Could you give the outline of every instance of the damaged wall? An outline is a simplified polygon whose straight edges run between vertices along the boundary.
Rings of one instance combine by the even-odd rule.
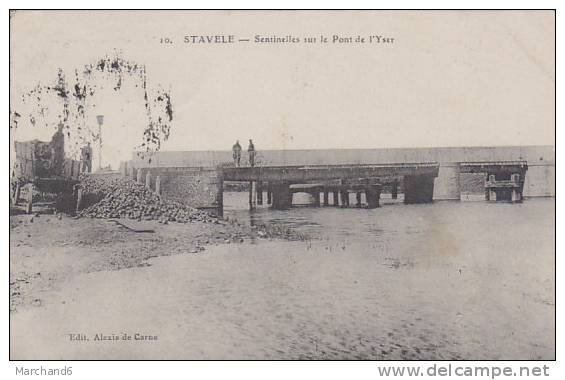
[[[221,209],[222,203],[222,184],[220,172],[214,169],[204,168],[142,168],[138,169],[130,168],[127,172],[130,177],[135,179],[140,178],[142,183],[146,183],[147,173],[149,173],[149,185],[153,191],[158,191],[163,198],[180,202],[193,207],[208,209]],[[159,177],[159,186],[157,184]]]

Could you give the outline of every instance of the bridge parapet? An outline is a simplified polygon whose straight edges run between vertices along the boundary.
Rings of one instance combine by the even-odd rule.
[[[484,161],[480,162],[463,162],[459,163],[461,173],[487,173],[491,174],[502,173],[517,173],[524,174],[528,169],[528,165],[526,161]]]

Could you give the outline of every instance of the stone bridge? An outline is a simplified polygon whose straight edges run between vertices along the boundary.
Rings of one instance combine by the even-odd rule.
[[[198,208],[214,210],[221,214],[223,210],[224,181],[248,183],[250,209],[263,204],[263,194],[267,194],[267,203],[277,210],[291,207],[293,194],[301,192],[310,194],[313,199],[312,205],[330,205],[330,194],[333,206],[349,207],[351,193],[356,195],[356,205],[360,207],[363,193],[367,208],[379,207],[381,192],[388,192],[394,200],[402,193],[404,203],[427,203],[435,199],[467,199],[470,186],[474,189],[472,194],[479,195],[482,200],[520,202],[527,182],[526,173],[530,165],[526,160],[503,161],[471,161],[444,163],[430,162],[368,164],[310,165],[274,165],[251,167],[228,167],[221,165],[214,167],[125,167],[122,173],[136,179],[166,198],[176,200]],[[439,197],[434,188],[439,186],[448,197]]]

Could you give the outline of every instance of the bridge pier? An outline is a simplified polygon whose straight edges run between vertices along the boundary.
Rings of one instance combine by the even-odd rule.
[[[461,168],[459,163],[454,163],[442,162],[440,165],[436,184],[435,185],[435,194],[434,198],[438,200],[461,200]]]
[[[522,194],[517,189],[513,189],[511,195],[511,201],[514,202],[520,202],[522,199]]]
[[[431,203],[433,199],[434,181],[434,177],[427,175],[408,175],[404,177],[404,204]]]
[[[319,189],[315,189],[310,193],[312,196],[314,201],[313,205],[316,207],[320,207],[321,204],[320,199],[320,191]]]
[[[495,201],[497,200],[497,196],[495,188],[491,187],[488,187],[488,183],[494,183],[495,181],[495,174],[487,174],[487,181],[485,185],[486,200],[489,201]]]
[[[493,202],[499,202],[503,201],[510,202],[522,202],[522,197],[525,177],[528,169],[528,164],[524,161],[496,161],[492,162],[461,162],[459,165],[460,172],[466,174],[480,174],[486,176],[484,187],[485,200]]]
[[[497,195],[495,189],[488,189],[487,192],[488,198],[487,196],[487,201],[497,201]]]
[[[503,179],[497,178],[495,174],[491,174],[489,173],[487,177],[487,181],[485,185],[486,199],[492,202],[500,201],[521,202],[522,200],[523,183],[520,179],[520,174],[515,173],[510,175],[510,179],[508,181],[508,175],[501,175]]]
[[[349,207],[349,192],[346,190],[341,190],[341,203],[342,207]]]
[[[368,208],[371,209],[380,207],[379,200],[380,202],[381,187],[379,186],[368,186],[365,188],[365,192],[367,201]]]
[[[282,210],[290,208],[292,205],[292,194],[290,190],[290,185],[286,181],[281,183],[272,183],[272,208]]]
[[[521,202],[522,200],[523,186],[523,182],[521,182],[520,174],[516,173],[515,173],[511,175],[511,182],[512,182],[518,185],[512,189],[511,197],[511,201],[514,202]]]

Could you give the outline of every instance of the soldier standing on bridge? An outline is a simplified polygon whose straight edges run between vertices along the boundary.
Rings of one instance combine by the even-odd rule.
[[[240,165],[241,153],[242,149],[239,143],[239,140],[236,140],[236,142],[233,146],[232,148],[233,152],[234,166],[239,167]]]
[[[251,167],[254,167],[255,163],[255,157],[256,153],[254,145],[251,139],[249,139],[248,153],[249,157],[249,163]]]

